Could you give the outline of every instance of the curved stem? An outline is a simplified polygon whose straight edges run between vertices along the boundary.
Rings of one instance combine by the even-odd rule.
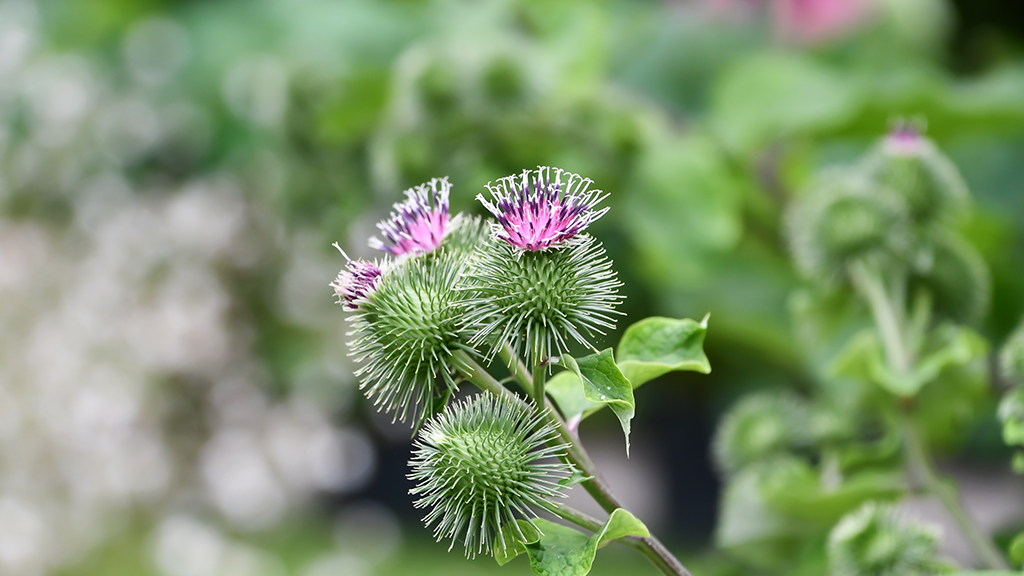
[[[507,343],[498,350],[499,356],[505,363],[512,375],[521,386],[527,391],[531,390],[532,382],[529,369],[515,354],[511,347]]]
[[[875,271],[871,270],[862,262],[855,262],[850,267],[851,280],[856,290],[867,300],[883,344],[884,349],[890,364],[898,374],[904,375],[909,372],[913,361],[907,347],[900,324],[900,319],[881,278]]]
[[[908,460],[908,465],[928,493],[936,497],[942,503],[966,538],[973,551],[986,567],[993,570],[1010,570],[1010,566],[988,536],[983,533],[965,509],[955,489],[947,484],[939,475],[935,469],[924,441],[909,418],[904,417],[904,442]]]

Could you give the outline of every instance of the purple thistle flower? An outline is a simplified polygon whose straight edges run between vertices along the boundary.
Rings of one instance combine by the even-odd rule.
[[[357,310],[360,303],[376,290],[382,276],[382,270],[376,263],[363,260],[351,260],[336,242],[334,246],[347,258],[347,270],[341,270],[334,282],[329,285],[335,289],[339,302],[347,310]]]
[[[888,151],[900,155],[915,155],[920,154],[924,145],[925,139],[920,130],[912,123],[901,120],[894,126],[886,136],[883,144]]]
[[[593,207],[608,196],[600,190],[590,188],[591,180],[558,168],[540,167],[534,171],[524,170],[522,174],[499,179],[497,184],[486,184],[494,201],[493,205],[480,194],[476,197],[495,217],[502,228],[496,235],[518,249],[526,251],[541,251],[557,246],[574,237],[607,212],[608,207],[596,211]]]
[[[405,201],[394,204],[394,209],[389,218],[377,224],[385,241],[371,237],[369,243],[372,248],[383,250],[397,256],[413,253],[422,253],[429,252],[439,247],[450,228],[449,207],[449,194],[451,187],[447,177],[434,178],[429,182],[409,189],[404,192],[407,197]]]

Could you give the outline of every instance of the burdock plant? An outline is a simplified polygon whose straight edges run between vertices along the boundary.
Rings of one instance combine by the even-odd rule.
[[[608,197],[589,179],[558,168],[542,167],[488,183],[489,197],[477,196],[496,221],[449,214],[450,183],[443,177],[410,189],[388,218],[378,225],[383,239],[371,238],[370,245],[387,253],[383,262],[349,261],[332,285],[352,324],[350,351],[360,365],[357,375],[362,389],[378,408],[420,425],[410,466],[417,507],[426,509],[425,521],[437,539],[463,545],[466,555],[491,554],[501,565],[524,553],[536,575],[587,574],[599,546],[614,540],[637,549],[666,574],[685,575],[690,573],[610,492],[576,434],[582,419],[608,406],[619,419],[627,436],[634,409],[633,388],[671,370],[711,371],[702,349],[707,322],[650,317],[629,327],[620,341],[618,359],[610,348],[598,352],[598,339],[615,326],[620,284],[600,242],[586,230],[609,209],[597,206]],[[603,521],[557,502],[565,488],[580,483],[609,515]],[[461,400],[450,401],[467,380],[483,392]],[[486,367],[497,356],[510,377],[498,381]],[[542,510],[584,529],[586,533],[536,516]]]

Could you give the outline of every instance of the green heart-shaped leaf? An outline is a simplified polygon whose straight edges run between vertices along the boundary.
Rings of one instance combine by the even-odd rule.
[[[679,370],[690,370],[706,373],[710,372],[710,365],[703,351],[703,345],[707,324],[707,316],[699,323],[689,319],[674,319],[658,317],[652,317],[640,321],[629,327],[619,344],[617,365],[620,372],[633,388],[670,371]],[[564,418],[573,425],[609,404],[598,397],[588,396],[575,370],[570,369],[557,374],[547,382],[546,390],[558,406]]]
[[[703,344],[706,333],[708,316],[699,323],[691,319],[675,319],[660,317],[649,317],[630,326],[625,332],[618,346],[618,366],[634,388],[668,372],[680,370],[696,371],[705,374],[712,370],[703,349]]]
[[[503,565],[519,554],[524,553],[528,555],[534,574],[538,576],[585,576],[591,569],[598,548],[615,539],[630,536],[649,537],[649,532],[645,525],[624,509],[615,509],[601,528],[590,537],[574,529],[542,519],[534,520],[536,530],[525,520],[517,521],[524,534],[529,534],[525,542],[506,537],[505,546],[495,545],[495,557],[499,565]],[[515,530],[505,530],[505,535],[511,535]]]
[[[635,402],[631,383],[622,373],[615,362],[612,350],[609,348],[599,353],[579,358],[568,356],[562,356],[562,365],[575,374],[581,384],[583,395],[586,400],[595,405],[607,405],[616,415],[624,432],[626,443],[626,452],[629,453],[629,438],[631,422],[635,412]]]

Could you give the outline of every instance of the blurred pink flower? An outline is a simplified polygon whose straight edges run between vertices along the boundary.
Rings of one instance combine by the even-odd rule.
[[[785,41],[808,44],[824,42],[842,35],[863,25],[874,13],[874,0],[704,0],[714,14],[727,16],[748,15],[770,3],[776,34]]]

